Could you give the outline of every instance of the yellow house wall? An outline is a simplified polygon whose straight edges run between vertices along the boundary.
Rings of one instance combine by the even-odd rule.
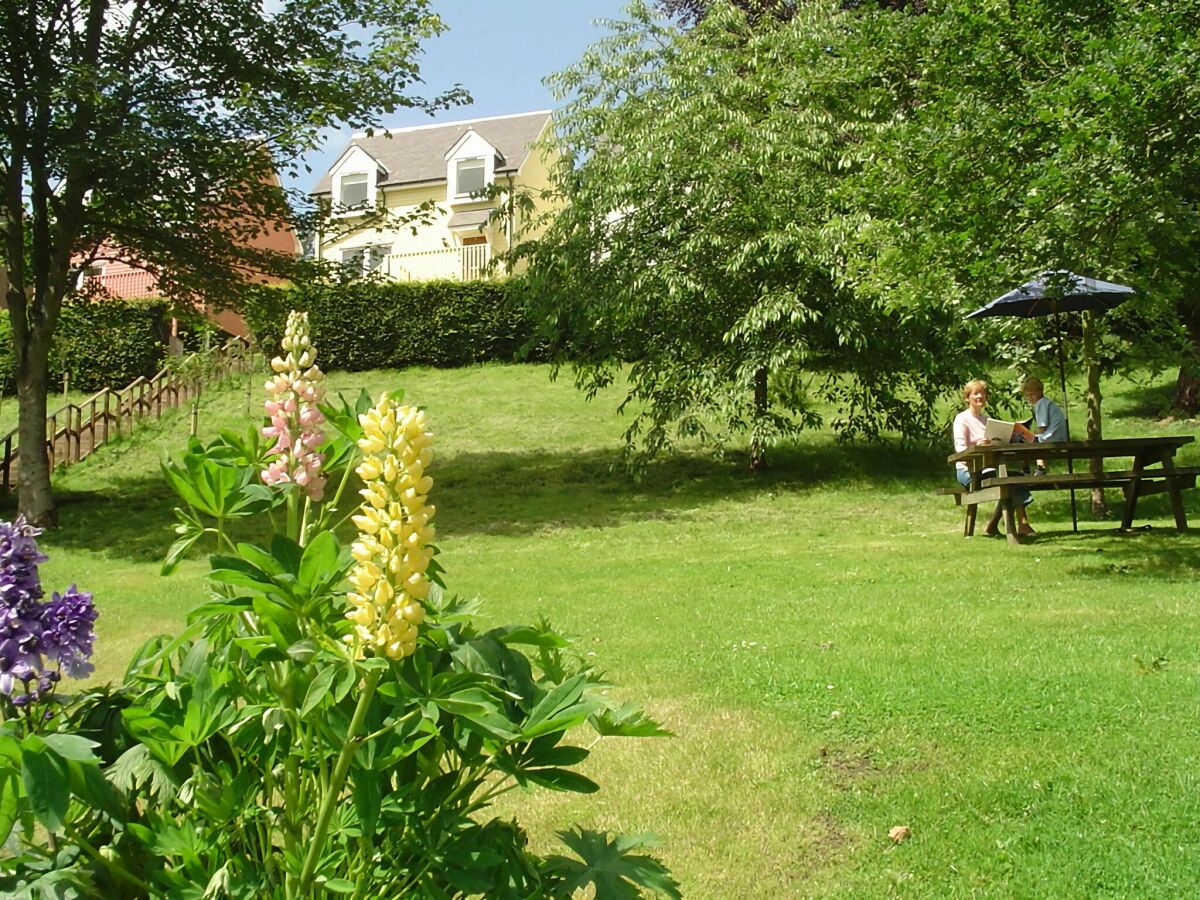
[[[390,215],[387,220],[356,230],[351,227],[364,217],[341,220],[335,234],[324,234],[320,249],[321,258],[340,262],[343,251],[363,247],[391,245],[390,255],[419,255],[400,261],[406,274],[413,278],[447,277],[444,271],[451,263],[449,251],[461,245],[461,238],[482,234],[487,237],[491,255],[497,255],[509,250],[506,223],[502,216],[482,229],[461,230],[456,234],[447,227],[453,212],[487,207],[496,203],[456,204],[452,207],[447,198],[447,183],[439,182],[419,186],[382,189],[378,200],[385,205]],[[529,155],[521,169],[513,176],[498,175],[497,180],[502,189],[511,189],[531,195],[540,206],[532,218],[518,216],[512,225],[517,241],[535,236],[545,228],[537,221],[546,204],[542,194],[549,186],[550,158],[544,151],[536,151]],[[433,203],[435,208],[425,216],[424,224],[403,224],[426,201]]]
[[[524,215],[518,214],[514,223],[514,243],[538,238],[548,226],[547,215],[551,215],[563,205],[561,201],[547,195],[551,185],[550,169],[557,161],[557,153],[536,146],[514,178],[514,190],[535,200],[532,213]],[[517,266],[513,271],[520,271],[524,263]]]

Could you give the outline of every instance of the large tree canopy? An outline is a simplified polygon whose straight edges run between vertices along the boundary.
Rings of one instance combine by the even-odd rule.
[[[383,110],[430,104],[407,93],[417,80],[419,40],[441,29],[426,0],[289,0],[271,4],[238,0],[131,0],[29,0],[0,7],[0,90],[7,98],[0,119],[0,227],[20,397],[20,507],[34,523],[53,520],[53,504],[43,446],[46,405],[46,360],[63,297],[95,254],[118,252],[156,272],[166,294],[225,299],[251,271],[279,271],[289,260],[251,247],[247,238],[291,216],[286,200],[267,175],[275,165],[295,166],[323,128],[341,121],[370,128]]]
[[[1116,316],[1179,325],[1171,307],[1185,314],[1200,301],[1195,285],[1196,185],[1200,179],[1200,56],[1197,52],[1200,5],[1193,0],[1165,3],[1102,0],[1084,5],[1056,0],[930,3],[927,16],[892,16],[864,6],[838,50],[864,86],[861,102],[882,111],[864,167],[847,186],[845,206],[855,211],[848,228],[867,262],[862,273],[903,290],[928,291],[932,279],[960,298],[965,311],[1042,269],[1065,269],[1137,285],[1143,296]],[[1141,349],[1159,348],[1178,353],[1177,342],[1143,340]],[[1093,434],[1099,429],[1098,387],[1092,397]],[[1103,323],[1086,321],[1087,330],[1099,331]]]
[[[733,5],[718,5],[685,34],[659,19],[643,4],[634,3],[627,22],[553,83],[569,101],[556,119],[563,160],[555,182],[566,204],[538,240],[525,244],[530,301],[562,358],[576,363],[580,382],[592,390],[608,383],[623,360],[630,360],[628,399],[638,410],[627,437],[644,451],[655,453],[680,436],[724,439],[748,432],[755,466],[771,441],[817,423],[817,400],[834,401],[842,430],[873,435],[885,427],[915,432],[926,426],[932,398],[954,363],[954,353],[940,351],[934,319],[895,305],[883,293],[841,289],[841,247],[825,226],[836,217],[834,186],[856,163],[859,147],[843,125],[845,97],[814,76],[825,71],[843,16],[826,4],[803,5],[790,17],[749,17]]]

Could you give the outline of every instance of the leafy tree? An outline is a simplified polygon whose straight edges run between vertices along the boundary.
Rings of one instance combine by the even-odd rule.
[[[872,139],[875,150],[846,200],[871,227],[860,231],[875,277],[913,286],[935,278],[961,299],[963,312],[1043,269],[1064,269],[1135,284],[1143,291],[1138,303],[1146,319],[1179,324],[1171,308],[1191,309],[1196,293],[1187,294],[1197,210],[1195,202],[1200,122],[1194,103],[1200,56],[1195,52],[1200,3],[1165,4],[1110,0],[1081,6],[1059,0],[999,2],[942,2],[923,16],[895,16],[864,6],[840,51],[875,83],[861,101],[889,113]],[[1088,352],[1088,437],[1101,436],[1100,358],[1096,350],[1107,341],[1103,318],[1085,315],[1081,344]],[[1178,338],[1155,343],[1179,360]]]
[[[812,74],[826,69],[840,14],[822,4],[803,6],[789,21],[749,17],[729,4],[717,7],[686,35],[656,19],[645,3],[630,6],[630,20],[553,81],[561,95],[574,97],[556,119],[563,160],[554,177],[565,206],[540,237],[521,246],[528,261],[528,300],[560,360],[575,363],[578,383],[592,392],[610,382],[622,361],[630,359],[628,403],[638,410],[626,436],[629,443],[652,455],[682,436],[724,442],[737,433],[749,433],[752,468],[762,468],[769,443],[818,423],[817,400],[834,401],[844,433],[874,436],[887,427],[914,433],[927,427],[930,403],[955,356],[937,352],[939,327],[875,293],[842,290],[838,241],[824,229],[834,212],[832,188],[859,152],[840,124],[839,98],[818,88]]]
[[[418,78],[418,42],[442,27],[425,0],[288,0],[269,9],[241,0],[182,0],[178,2],[29,0],[0,8],[0,88],[7,100],[0,122],[0,233],[15,354],[20,411],[20,507],[31,522],[50,524],[55,516],[44,446],[48,354],[64,296],[93,258],[116,251],[154,271],[165,294],[226,301],[252,271],[286,272],[287,258],[250,247],[246,239],[291,218],[286,199],[267,175],[273,162],[294,168],[323,128],[341,120],[361,129],[397,106],[431,106],[406,92]]]
[[[684,26],[693,25],[701,21],[716,4],[710,0],[658,0],[657,7],[667,16],[677,20]],[[795,13],[797,4],[792,0],[733,0],[733,5],[745,13],[751,22],[762,16],[770,16],[780,20],[786,20]]]
[[[658,0],[657,7],[666,15],[686,26],[695,24],[702,20],[717,3],[713,0]],[[752,22],[762,16],[770,16],[779,20],[786,20],[795,15],[800,6],[799,0],[732,0],[734,5],[745,12]],[[857,9],[865,3],[873,3],[882,9],[909,10],[915,13],[923,13],[926,8],[926,0],[842,0],[841,9]]]

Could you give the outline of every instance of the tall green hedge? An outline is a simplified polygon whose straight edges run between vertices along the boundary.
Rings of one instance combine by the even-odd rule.
[[[277,349],[289,310],[307,310],[314,343],[319,349],[322,368],[352,371],[420,365],[451,367],[487,361],[512,361],[529,340],[532,330],[518,304],[510,302],[516,279],[490,281],[374,282],[319,283],[255,289],[242,311],[259,347]]]
[[[71,386],[86,393],[106,388],[121,388],[139,376],[150,377],[159,369],[166,354],[170,308],[163,300],[133,300],[70,298],[63,306],[50,359],[51,378],[60,382],[64,371],[68,372]]]
[[[120,389],[140,376],[150,377],[160,368],[167,352],[167,340],[171,307],[165,301],[157,299],[120,300],[70,296],[64,302],[49,359],[51,390],[61,383],[64,370],[68,373],[71,387],[83,391],[97,391],[105,387]],[[0,389],[7,393],[15,393],[15,369],[9,315],[4,311],[0,315]]]

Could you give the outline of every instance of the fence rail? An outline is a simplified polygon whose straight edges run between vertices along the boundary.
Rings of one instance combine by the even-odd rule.
[[[61,406],[47,417],[46,450],[51,470],[80,461],[109,440],[113,434],[131,433],[137,421],[152,415],[159,419],[164,408],[170,409],[197,398],[206,382],[218,381],[231,375],[251,371],[252,363],[250,348],[242,341],[234,339],[218,349],[192,354],[176,371],[165,367],[149,379],[140,377],[121,390],[104,389],[78,404],[70,403]],[[3,453],[0,462],[0,493],[10,493],[16,483],[16,469],[19,464],[18,427],[0,438]]]

